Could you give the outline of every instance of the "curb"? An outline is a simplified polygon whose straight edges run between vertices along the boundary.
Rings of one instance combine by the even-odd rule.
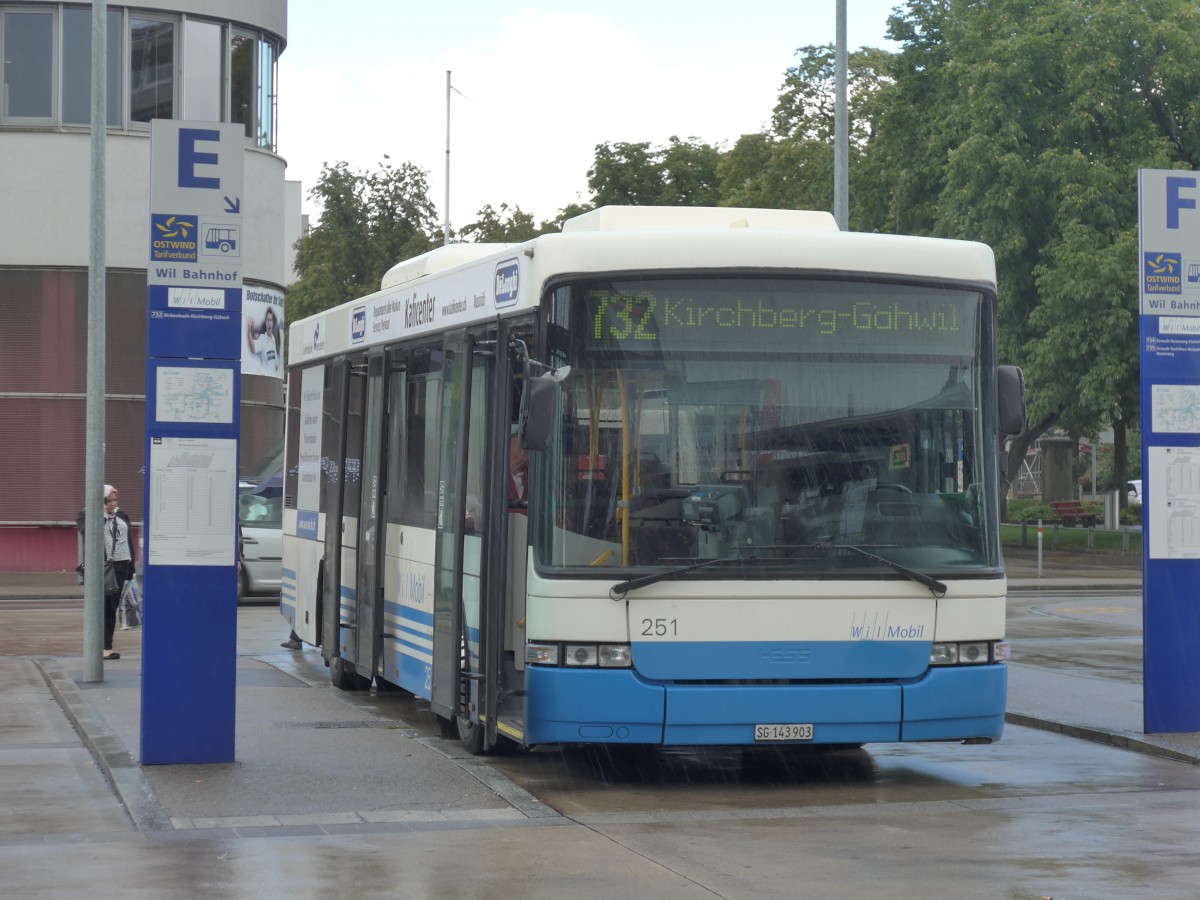
[[[1093,727],[1057,722],[1017,712],[1006,712],[1005,719],[1006,723],[1064,735],[1104,745],[1162,757],[1175,761],[1185,762],[1194,765],[1200,765],[1200,755],[1170,749],[1157,744],[1142,735],[1126,732],[1113,732]]]
[[[1034,579],[1022,579],[1016,584],[1010,579],[1007,585],[1007,590],[1010,595],[1014,593],[1059,592],[1073,592],[1086,591],[1105,594],[1117,592],[1130,592],[1141,593],[1143,583],[1127,580],[1114,580],[1094,582],[1079,582],[1063,583],[1063,579],[1040,580]]]
[[[55,659],[34,657],[33,662],[108,781],[138,831],[170,831],[172,826],[166,813],[158,802],[142,773],[139,765],[103,719],[86,699],[73,680]]]

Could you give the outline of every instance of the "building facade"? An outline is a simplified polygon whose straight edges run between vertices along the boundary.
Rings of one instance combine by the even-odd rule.
[[[0,290],[0,449],[5,500],[0,506],[0,570],[49,571],[73,569],[78,555],[74,520],[87,499],[84,486],[87,382],[92,4],[0,0]],[[244,124],[244,285],[281,298],[292,277],[292,245],[301,233],[300,184],[285,181],[285,160],[277,153],[277,61],[286,44],[287,0],[157,0],[153,7],[107,5],[106,272],[105,481],[119,487],[121,505],[139,526],[143,512],[146,336],[146,271],[149,229],[150,122],[154,117]],[[281,379],[246,375],[242,376],[241,467],[251,475],[282,443],[284,410]]]

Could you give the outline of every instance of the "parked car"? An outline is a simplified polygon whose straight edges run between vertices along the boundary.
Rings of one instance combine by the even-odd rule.
[[[1127,482],[1127,491],[1126,496],[1127,506],[1134,507],[1140,507],[1142,504],[1142,480],[1138,479]]]
[[[272,487],[270,478],[258,484],[241,482],[239,493],[239,522],[241,526],[243,547],[242,568],[239,578],[238,593],[239,599],[255,595],[279,593],[282,579],[282,494],[278,487]]]

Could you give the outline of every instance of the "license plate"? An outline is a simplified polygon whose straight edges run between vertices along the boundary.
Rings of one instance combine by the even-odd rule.
[[[810,722],[802,724],[757,724],[754,728],[754,738],[756,742],[785,741],[809,741],[813,739],[813,726]]]

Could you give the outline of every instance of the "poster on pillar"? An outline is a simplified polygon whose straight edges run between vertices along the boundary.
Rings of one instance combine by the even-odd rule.
[[[242,311],[244,323],[244,342],[242,346],[242,374],[265,376],[283,379],[285,322],[284,317],[284,295],[279,291],[257,287],[248,287],[243,290]]]

